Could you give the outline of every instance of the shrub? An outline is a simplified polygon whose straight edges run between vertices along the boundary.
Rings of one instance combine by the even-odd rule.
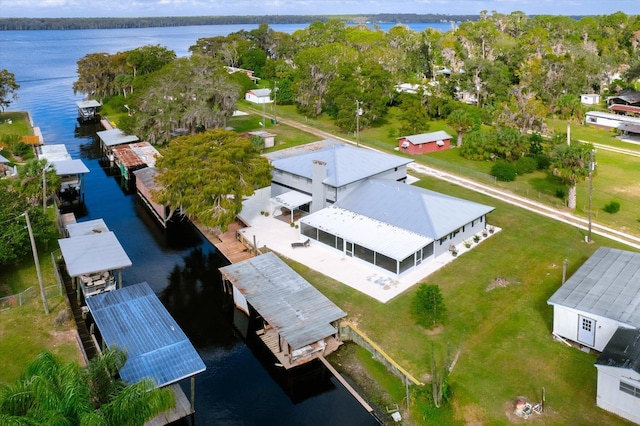
[[[566,195],[566,194],[564,189],[556,189],[555,192],[555,196],[560,199],[564,199]]]
[[[446,317],[446,309],[439,286],[434,284],[428,284],[422,283],[419,287],[411,304],[411,311],[415,318],[417,323],[431,330],[438,323],[442,323]]]
[[[539,154],[535,156],[535,158],[537,162],[537,168],[540,170],[545,170],[549,168],[551,163],[550,159],[547,155],[543,154]]]
[[[611,202],[605,205],[604,208],[605,212],[613,214],[613,213],[617,213],[620,209],[620,203],[616,201],[611,201]]]
[[[14,155],[21,156],[19,157],[24,157],[28,155],[28,154],[32,152],[32,149],[30,145],[24,144],[26,143],[19,141],[15,146],[13,150]]]
[[[538,167],[538,162],[535,158],[531,157],[522,157],[517,160],[516,165],[517,174],[522,174],[533,173]]]
[[[491,175],[495,177],[500,181],[515,181],[517,174],[516,168],[513,164],[502,161],[495,164],[491,169]]]

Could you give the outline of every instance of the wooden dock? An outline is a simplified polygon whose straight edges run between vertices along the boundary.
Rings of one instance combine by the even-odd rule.
[[[373,408],[367,403],[335,369],[322,355],[319,359],[325,366],[352,395],[363,407],[369,413],[373,412]]]
[[[155,417],[145,423],[145,426],[163,426],[191,415],[194,413],[189,400],[178,383],[175,383],[166,387],[170,389],[174,392],[175,400],[175,407],[159,414]]]
[[[194,224],[202,234],[206,238],[212,243],[221,254],[233,264],[251,258],[254,254],[252,250],[244,245],[244,243],[237,238],[238,231],[246,227],[245,225],[239,222],[235,221],[229,224],[227,231],[221,234],[214,233],[197,221],[193,221]]]

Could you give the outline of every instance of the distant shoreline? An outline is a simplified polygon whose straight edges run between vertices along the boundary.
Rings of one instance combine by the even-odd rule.
[[[477,15],[409,14],[373,14],[371,15],[289,15],[231,16],[155,17],[116,18],[0,18],[0,31],[15,30],[66,30],[89,29],[114,29],[210,25],[252,24],[257,25],[265,23],[270,24],[304,24],[318,21],[325,22],[331,19],[335,19],[350,23],[422,23],[476,21],[481,17]]]

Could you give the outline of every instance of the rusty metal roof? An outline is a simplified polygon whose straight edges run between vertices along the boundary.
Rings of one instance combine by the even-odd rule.
[[[117,157],[118,161],[128,168],[145,165],[151,167],[155,166],[156,158],[160,156],[160,155],[156,148],[152,146],[149,142],[140,142],[123,145],[113,147],[113,154]]]

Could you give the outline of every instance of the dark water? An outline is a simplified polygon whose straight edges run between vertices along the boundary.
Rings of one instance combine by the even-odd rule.
[[[371,425],[376,423],[334,378],[316,365],[292,374],[284,374],[273,366],[273,361],[260,345],[247,344],[231,325],[230,319],[223,309],[225,301],[220,291],[218,268],[225,262],[211,245],[188,226],[168,239],[133,195],[127,195],[115,178],[108,175],[99,163],[98,143],[95,136],[96,127],[77,125],[75,102],[81,98],[73,95],[72,86],[75,76],[76,61],[87,53],[103,51],[113,53],[148,44],[163,44],[183,56],[199,37],[225,34],[240,30],[240,26],[148,29],[60,31],[16,31],[0,32],[0,69],[7,69],[14,73],[19,84],[19,99],[11,105],[10,110],[29,110],[36,126],[40,127],[47,144],[65,144],[73,158],[81,158],[90,170],[86,177],[86,195],[87,215],[80,220],[102,218],[118,238],[134,265],[123,272],[124,286],[147,280],[190,338],[206,364],[207,370],[196,377],[196,425],[265,425],[272,424],[295,425]],[[293,26],[273,27],[280,31],[294,31]],[[188,392],[189,381],[183,384]]]

